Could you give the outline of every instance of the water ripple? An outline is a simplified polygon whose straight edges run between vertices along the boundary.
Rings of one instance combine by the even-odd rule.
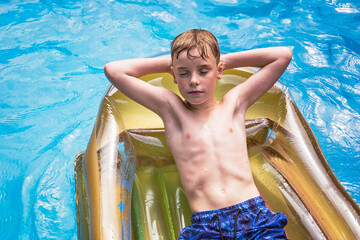
[[[257,0],[253,1],[223,0],[198,1],[162,0],[154,2],[125,0],[90,1],[9,0],[0,2],[0,83],[2,90],[0,98],[0,206],[3,210],[0,214],[0,228],[9,230],[0,232],[0,239],[24,239],[55,238],[60,235],[64,238],[76,239],[76,220],[74,193],[73,162],[75,154],[86,147],[95,119],[99,104],[109,84],[103,73],[104,63],[119,59],[150,56],[169,50],[170,43],[176,35],[190,28],[204,28],[210,30],[218,37],[221,49],[228,52],[263,47],[283,45],[293,47],[293,60],[281,80],[288,86],[299,108],[311,126],[331,167],[353,198],[360,204],[359,188],[360,176],[354,169],[360,168],[360,56],[360,5],[358,1],[303,1]]]

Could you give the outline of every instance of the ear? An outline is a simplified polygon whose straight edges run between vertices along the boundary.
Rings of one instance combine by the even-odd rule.
[[[221,79],[223,75],[223,71],[224,67],[223,61],[220,61],[217,67],[218,75],[217,73],[217,78],[220,79]]]
[[[171,75],[172,73],[174,83],[177,84],[177,81],[175,75],[173,66],[171,65],[170,69],[171,71]]]

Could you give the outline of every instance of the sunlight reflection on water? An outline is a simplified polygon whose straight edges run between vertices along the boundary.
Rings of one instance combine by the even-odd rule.
[[[0,131],[1,156],[0,165],[0,205],[3,210],[0,214],[0,229],[0,239],[27,239],[50,238],[77,239],[76,212],[74,196],[74,174],[73,163],[76,153],[85,149],[94,123],[99,104],[109,84],[103,74],[104,64],[115,59],[150,56],[169,50],[169,44],[176,35],[190,28],[204,28],[213,32],[218,38],[223,51],[230,52],[261,47],[284,45],[293,47],[293,61],[281,80],[288,86],[299,108],[312,128],[330,165],[339,179],[355,200],[360,204],[360,177],[357,170],[360,166],[360,81],[360,26],[360,4],[356,1],[260,1],[230,0],[196,1],[158,1],[156,5],[146,1],[16,1],[9,0],[0,2],[0,83],[3,90],[1,98]]]

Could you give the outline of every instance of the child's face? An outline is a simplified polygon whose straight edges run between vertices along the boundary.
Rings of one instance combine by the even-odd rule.
[[[209,57],[204,59],[200,56],[197,48],[195,48],[190,50],[190,55],[193,56],[190,60],[187,55],[187,51],[183,51],[179,54],[178,59],[174,58],[173,63],[172,69],[173,71],[174,81],[178,86],[180,92],[187,102],[193,105],[207,105],[212,104],[216,102],[213,95],[216,87],[216,79],[220,79],[222,76],[222,63],[217,64],[216,59],[211,53]]]

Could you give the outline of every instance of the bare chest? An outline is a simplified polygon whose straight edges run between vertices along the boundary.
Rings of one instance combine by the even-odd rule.
[[[246,135],[244,122],[240,119],[236,119],[219,114],[220,115],[212,116],[206,119],[198,118],[189,118],[185,121],[182,122],[181,128],[171,128],[166,130],[166,137],[168,145],[174,156],[175,160],[186,158],[188,159],[201,158],[207,158],[216,156],[220,158],[223,157],[220,155],[235,153],[241,149],[244,144],[246,145]]]

